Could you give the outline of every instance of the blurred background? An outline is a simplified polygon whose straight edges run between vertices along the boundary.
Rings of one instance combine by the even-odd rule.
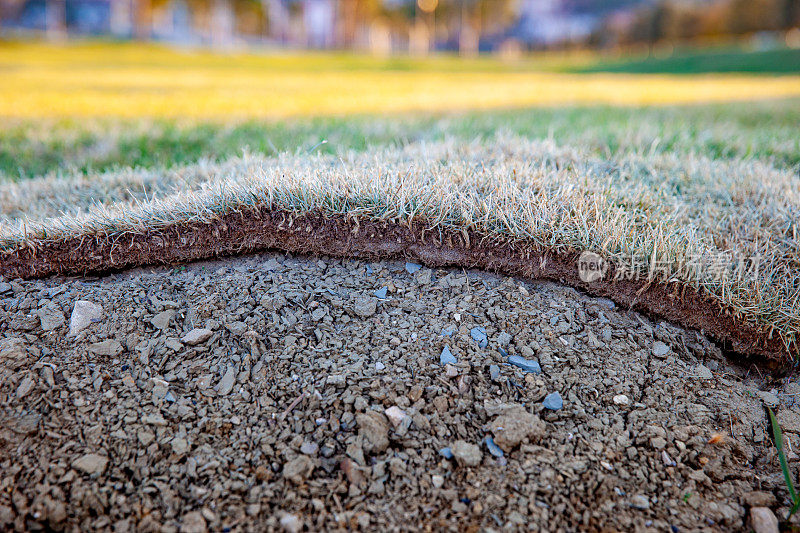
[[[0,0],[0,29],[6,38],[44,38],[54,40],[87,36],[162,42],[183,46],[199,46],[226,49],[267,47],[271,48],[356,50],[382,56],[393,54],[425,55],[437,51],[457,52],[465,57],[488,51],[512,58],[527,51],[600,49],[619,53],[648,51],[657,56],[670,56],[676,46],[703,46],[740,45],[762,50],[800,47],[800,0]]]

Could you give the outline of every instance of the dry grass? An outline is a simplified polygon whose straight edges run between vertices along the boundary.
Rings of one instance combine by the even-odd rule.
[[[80,235],[110,236],[123,232],[143,232],[175,223],[191,221],[212,221],[221,214],[255,206],[283,209],[300,213],[316,210],[366,219],[425,222],[433,227],[463,228],[545,249],[594,250],[645,277],[691,285],[715,296],[740,320],[767,326],[785,342],[791,353],[796,353],[800,321],[800,248],[797,243],[800,214],[800,180],[796,172],[749,160],[718,160],[692,155],[623,155],[609,160],[590,155],[584,150],[512,137],[472,143],[452,142],[411,145],[402,149],[380,149],[341,156],[245,156],[222,164],[202,163],[174,170],[165,176],[147,171],[108,173],[98,177],[63,180],[48,178],[2,186],[4,220],[0,233],[0,247],[7,249]],[[756,276],[736,276],[740,262],[758,255],[761,259]],[[715,262],[698,269],[697,260]],[[48,218],[63,210],[64,216]]]

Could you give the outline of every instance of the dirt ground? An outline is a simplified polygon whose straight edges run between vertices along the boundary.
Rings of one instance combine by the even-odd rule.
[[[102,277],[0,282],[0,529],[32,530],[197,531],[362,529],[367,530],[583,530],[722,531],[747,529],[750,507],[769,507],[781,518],[788,511],[788,497],[768,430],[764,403],[776,407],[786,434],[791,468],[796,469],[800,447],[800,409],[793,404],[800,387],[790,379],[774,380],[754,367],[736,367],[703,335],[658,322],[565,287],[454,269],[433,270],[408,264],[262,254],[243,258],[191,264],[174,269],[143,269]],[[521,357],[528,371],[507,362],[509,356]]]

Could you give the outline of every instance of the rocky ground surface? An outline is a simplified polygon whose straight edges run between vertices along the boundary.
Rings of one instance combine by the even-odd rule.
[[[460,270],[432,270],[404,263],[374,263],[268,255],[193,264],[174,269],[139,270],[97,279],[0,280],[0,529],[151,531],[381,529],[504,530],[508,529],[693,531],[756,528],[768,532],[772,515],[785,516],[789,501],[769,433],[764,403],[776,408],[786,433],[790,466],[796,470],[800,443],[800,411],[793,404],[800,387],[789,378],[772,381],[756,369],[732,366],[704,336],[651,320],[564,287]]]

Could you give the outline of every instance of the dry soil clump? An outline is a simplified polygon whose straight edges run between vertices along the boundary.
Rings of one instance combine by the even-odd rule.
[[[800,436],[800,413],[793,400],[800,387],[790,382],[775,383],[725,362],[718,348],[700,334],[659,323],[568,288],[460,270],[435,270],[397,263],[290,257],[270,254],[169,269],[140,270],[103,278],[0,281],[0,528],[137,531],[384,529],[586,529],[681,531],[742,529],[752,518],[769,522],[769,511],[784,516],[788,498],[769,436],[763,403],[777,407],[787,438],[793,468]]]

